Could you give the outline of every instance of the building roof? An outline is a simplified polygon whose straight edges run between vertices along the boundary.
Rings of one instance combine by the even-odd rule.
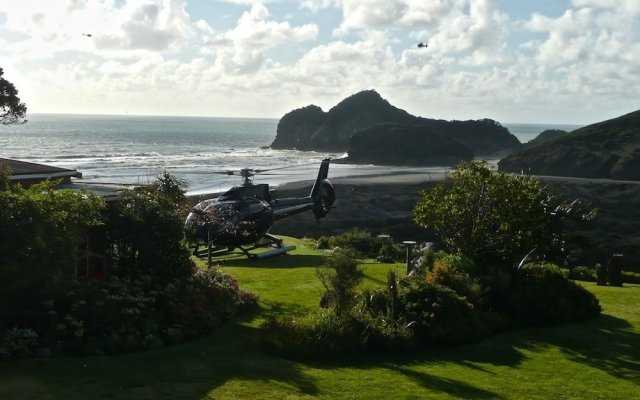
[[[5,158],[0,158],[0,164],[5,164],[10,168],[11,172],[9,179],[11,181],[16,181],[38,179],[49,179],[69,177],[77,177],[81,178],[82,174],[76,170],[69,169],[46,165]]]
[[[72,181],[74,182],[59,185],[57,188],[62,189],[83,190],[94,194],[106,201],[110,201],[118,199],[123,191],[135,189],[141,187],[140,185],[132,185],[112,183],[106,183],[84,182]]]
[[[69,178],[82,178],[82,174],[76,170],[69,169],[5,158],[0,158],[0,163],[9,166],[11,173],[9,180],[15,183],[35,182],[44,181],[50,179],[64,178],[62,183],[56,186],[57,189],[63,189],[82,190],[90,192],[102,198],[106,201],[111,201],[117,199],[124,190],[137,189],[142,185],[111,183],[87,182],[72,180]]]

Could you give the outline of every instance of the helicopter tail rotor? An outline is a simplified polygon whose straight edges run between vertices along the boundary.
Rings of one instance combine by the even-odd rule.
[[[317,178],[312,189],[310,196],[314,203],[314,207],[312,209],[316,219],[323,218],[330,210],[333,206],[336,197],[334,188],[330,181],[327,179],[328,175],[329,165],[331,160],[327,158],[328,159],[323,160],[320,167]]]

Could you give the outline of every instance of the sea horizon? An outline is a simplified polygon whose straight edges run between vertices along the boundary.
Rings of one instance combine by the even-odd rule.
[[[194,115],[171,115],[149,114],[126,114],[74,113],[35,112],[27,114],[26,121],[31,116],[57,116],[80,117],[90,117],[139,118],[171,118],[180,119],[178,118],[188,119],[192,118],[197,119],[215,119],[238,120],[280,120],[283,116],[277,117],[243,116],[244,117],[232,116],[216,116]],[[581,123],[553,122],[543,121],[544,122],[520,121],[501,121],[490,118],[498,122],[502,125],[526,125],[549,126],[582,127],[590,124],[589,122]],[[474,118],[469,118],[465,119],[448,119],[449,121],[456,120],[474,120]],[[416,116],[422,118],[433,119],[431,117]]]

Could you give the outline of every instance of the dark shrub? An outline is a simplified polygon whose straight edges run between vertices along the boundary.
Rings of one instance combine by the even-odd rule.
[[[607,284],[608,270],[606,266],[598,263],[597,265],[596,263],[595,269],[597,285],[601,286],[605,286]]]
[[[399,314],[409,325],[417,338],[426,343],[431,344],[436,343],[453,344],[470,342],[479,339],[488,333],[489,328],[483,321],[483,315],[470,303],[451,289],[416,278],[408,278],[400,281],[399,288]]]
[[[319,356],[338,353],[342,354],[362,351],[366,346],[366,331],[363,323],[349,315],[340,317],[330,310],[313,314],[303,318],[288,317],[279,319],[269,318],[260,326],[262,342],[271,350],[279,354],[300,357]]]
[[[595,271],[585,266],[577,266],[570,270],[568,276],[570,279],[583,281],[596,282],[596,276]]]
[[[16,359],[25,357],[42,355],[48,355],[49,350],[40,346],[39,336],[34,330],[26,328],[17,328],[8,329],[0,338],[0,360]]]
[[[316,248],[322,250],[326,250],[330,248],[330,245],[329,238],[325,236],[323,236],[319,238],[316,244]]]
[[[262,342],[270,351],[292,357],[299,358],[315,357],[313,358],[334,357],[338,355],[346,355],[366,351],[376,352],[391,349],[398,349],[405,348],[411,342],[412,332],[405,326],[398,326],[384,319],[372,317],[365,313],[350,314],[339,316],[330,310],[312,314],[306,317],[300,318],[287,317],[278,319],[272,318],[267,319],[260,327],[261,337]]]
[[[102,224],[101,213],[105,206],[103,201],[95,195],[69,190],[54,190],[55,182],[45,182],[24,189],[19,185],[14,185],[6,190],[0,190],[0,332],[15,327],[28,327],[40,334],[47,312],[44,302],[53,293],[65,290],[75,278],[78,261],[83,255],[85,235],[90,228]]]
[[[357,251],[361,257],[376,257],[380,249],[382,242],[379,238],[372,236],[371,233],[365,230],[357,229],[352,230],[335,236],[327,237],[329,238],[324,237],[319,240],[318,248],[333,248],[337,247],[342,248],[351,248]]]
[[[508,298],[505,304],[499,305],[515,324],[523,326],[553,324],[580,321],[597,316],[602,311],[597,299],[594,295],[576,283],[565,278],[556,266],[549,266],[531,265],[519,270],[513,279]]]
[[[161,283],[149,276],[142,276],[134,279],[114,277],[101,281],[77,283],[67,293],[58,295],[51,305],[49,340],[55,338],[67,352],[90,354],[127,352],[179,342],[185,337],[197,336],[208,332],[232,316],[241,306],[255,304],[255,297],[240,291],[234,278],[215,269],[206,271],[197,271],[190,279],[168,283]]]
[[[396,262],[404,260],[406,256],[405,251],[400,245],[395,244],[390,240],[382,240],[381,238],[379,250],[377,255],[376,260],[380,262],[389,263]]]
[[[469,270],[473,264],[470,260],[460,256],[452,256],[448,255],[445,257],[440,257],[436,259],[431,270],[426,274],[425,278],[427,282],[444,286],[453,290],[475,306],[480,306],[484,301],[484,290],[478,279],[472,277],[463,270]]]
[[[198,270],[186,283],[179,285],[180,297],[170,300],[178,303],[170,310],[175,313],[170,319],[175,324],[183,326],[184,333],[190,336],[197,335],[208,332],[233,316],[240,307],[255,305],[258,300],[253,294],[239,290],[237,280],[218,269],[210,269],[208,270]]]
[[[640,273],[636,272],[623,271],[622,274],[622,280],[624,283],[635,284],[640,284]]]

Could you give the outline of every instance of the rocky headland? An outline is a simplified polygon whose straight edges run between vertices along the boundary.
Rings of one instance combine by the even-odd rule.
[[[398,151],[411,147],[424,150],[423,158],[412,158],[412,165],[433,165],[439,162],[437,157],[447,160],[469,154],[460,144],[472,152],[474,157],[488,157],[497,158],[520,148],[521,144],[515,136],[497,122],[489,119],[461,121],[449,121],[417,117],[392,105],[373,90],[366,90],[350,96],[325,113],[320,107],[312,105],[289,112],[279,120],[276,137],[271,147],[275,149],[290,149],[341,152],[348,151],[351,157],[352,144],[362,144],[365,140],[368,145],[355,148],[359,162],[385,163],[405,156]],[[405,145],[389,148],[389,144],[395,140],[411,140]],[[432,145],[442,152],[436,156],[437,151],[428,149]],[[359,137],[352,142],[351,139],[356,133]],[[400,135],[398,139],[393,135]]]

